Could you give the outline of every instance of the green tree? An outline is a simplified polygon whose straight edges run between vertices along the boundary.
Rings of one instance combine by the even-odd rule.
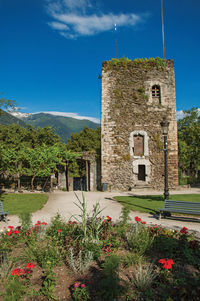
[[[8,99],[2,98],[0,98],[0,109],[8,110],[11,109],[9,110],[14,110],[16,107],[16,101]],[[0,114],[2,114],[2,111],[0,111]]]
[[[2,146],[1,146],[0,152],[1,150],[1,159],[0,172],[5,174],[8,175],[13,176],[15,181],[17,182],[17,187],[19,191],[21,186],[20,181],[20,176],[24,174],[24,158],[26,151],[26,149],[22,148],[21,149],[11,148],[6,148]]]
[[[200,119],[199,112],[197,108],[193,108],[190,110],[185,110],[184,113],[184,117],[178,121],[178,133],[179,155],[179,164],[182,171],[195,177],[196,177],[198,172],[200,169]]]
[[[67,149],[76,152],[84,152],[88,151],[90,152],[94,152],[99,156],[100,156],[101,148],[101,130],[99,126],[96,130],[89,128],[86,125],[83,130],[78,133],[73,133],[67,143]]]

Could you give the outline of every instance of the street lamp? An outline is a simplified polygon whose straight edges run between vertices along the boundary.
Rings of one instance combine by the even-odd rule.
[[[167,144],[167,137],[168,133],[169,121],[168,121],[164,118],[162,122],[160,123],[162,128],[164,139],[164,179],[165,177],[164,184],[164,199],[169,199],[169,195],[168,182],[168,163],[167,159],[168,159],[167,155],[168,151]]]

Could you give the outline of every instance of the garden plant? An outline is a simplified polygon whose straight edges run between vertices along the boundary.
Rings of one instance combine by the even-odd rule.
[[[31,214],[24,214],[20,215],[21,226],[17,227],[8,226],[0,233],[0,301],[36,300],[41,301],[51,300],[98,301],[164,300],[168,301],[175,300],[200,300],[200,243],[199,238],[185,227],[179,231],[163,228],[154,224],[148,225],[137,215],[132,221],[129,217],[129,212],[127,208],[122,209],[121,219],[118,223],[114,223],[111,216],[102,217],[98,202],[90,214],[87,211],[87,203],[83,195],[83,199],[77,202],[81,212],[79,216],[75,216],[66,223],[58,213],[52,220],[50,224],[38,220],[36,224],[31,225]]]

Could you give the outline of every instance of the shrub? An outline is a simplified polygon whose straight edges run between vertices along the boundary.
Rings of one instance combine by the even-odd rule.
[[[146,225],[139,223],[141,222],[137,222],[137,223],[132,225],[130,230],[126,235],[129,248],[130,249],[135,251],[136,253],[143,254],[148,250],[149,250],[153,242],[154,238],[155,237],[151,235],[149,229],[144,226]]]
[[[140,264],[134,269],[133,273],[133,277],[132,281],[137,288],[141,291],[146,291],[152,284],[157,274],[156,273],[153,269],[153,265],[152,264],[148,264],[144,265]]]

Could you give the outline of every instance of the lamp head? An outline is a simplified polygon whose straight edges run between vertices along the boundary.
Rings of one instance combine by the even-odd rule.
[[[166,119],[165,117],[161,123],[160,122],[163,131],[163,135],[167,135],[168,134],[168,130],[169,124],[170,122],[166,120]]]

